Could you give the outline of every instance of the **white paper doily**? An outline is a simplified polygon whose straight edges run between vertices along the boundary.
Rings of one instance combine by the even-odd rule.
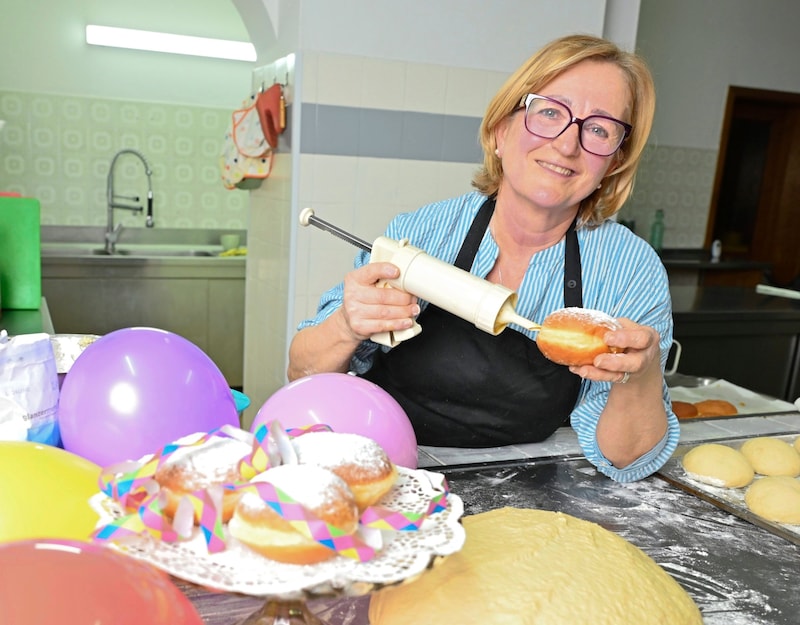
[[[422,573],[439,558],[460,551],[466,535],[459,521],[463,513],[463,501],[456,495],[448,492],[446,509],[428,516],[417,531],[393,531],[382,550],[372,560],[361,562],[342,556],[314,565],[294,565],[277,562],[261,556],[226,535],[228,548],[215,554],[208,553],[204,538],[196,527],[192,539],[176,543],[163,542],[147,534],[118,543],[110,543],[113,548],[151,564],[180,579],[214,590],[285,600],[302,599],[317,595],[339,594],[352,596],[365,594],[377,587],[406,581]],[[398,467],[398,479],[393,489],[379,505],[398,512],[425,513],[431,499],[439,493],[433,485],[441,475],[424,470],[412,470]],[[102,493],[97,493],[90,502],[100,515],[100,525],[126,514],[117,502]]]

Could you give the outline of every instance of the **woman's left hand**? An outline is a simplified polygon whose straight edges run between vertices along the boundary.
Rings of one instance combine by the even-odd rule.
[[[586,379],[628,384],[648,380],[655,376],[661,377],[659,335],[654,328],[638,324],[626,318],[618,318],[622,329],[608,332],[603,339],[609,347],[620,349],[620,353],[607,353],[596,356],[592,365],[574,366],[569,371]]]
[[[608,332],[604,338],[608,346],[625,350],[619,353],[607,353],[596,356],[593,365],[570,368],[575,373],[591,380],[612,382],[606,404],[601,413],[596,430],[597,443],[604,456],[618,468],[625,467],[652,448],[665,434],[667,427],[667,419],[662,393],[664,383],[660,361],[659,334],[654,328],[638,324],[622,317],[619,321],[623,329]]]

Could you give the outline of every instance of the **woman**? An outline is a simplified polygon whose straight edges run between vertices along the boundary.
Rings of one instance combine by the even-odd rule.
[[[428,253],[519,293],[517,313],[538,322],[564,305],[598,309],[618,318],[623,329],[606,334],[606,343],[625,352],[597,356],[592,365],[566,368],[546,360],[535,345],[535,334],[513,325],[495,337],[403,291],[378,287],[378,281],[396,278],[400,271],[390,263],[369,263],[369,254],[361,253],[344,281],[323,296],[316,318],[303,322],[290,348],[289,379],[324,371],[352,371],[378,383],[396,398],[412,420],[420,445],[483,447],[543,440],[569,418],[586,457],[604,473],[621,482],[640,479],[662,467],[676,447],[679,434],[662,371],[672,339],[671,306],[666,271],[652,247],[612,219],[628,196],[653,119],[655,97],[652,78],[643,60],[600,38],[579,35],[560,38],[542,48],[508,79],[490,103],[479,132],[485,160],[472,185],[478,190],[395,217],[385,234],[392,239],[405,239]],[[409,329],[417,316],[424,332],[390,350],[369,340],[376,333]]]

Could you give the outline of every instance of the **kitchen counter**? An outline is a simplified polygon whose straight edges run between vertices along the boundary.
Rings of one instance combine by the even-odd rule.
[[[710,321],[783,321],[792,323],[794,327],[800,327],[800,300],[757,293],[754,288],[744,287],[731,287],[671,286],[670,290],[674,317],[681,320],[694,316]]]
[[[123,230],[124,237],[115,256],[101,253],[102,231],[92,238],[85,232],[57,231],[58,240],[44,239],[42,243],[42,291],[50,304],[55,325],[62,334],[106,334],[126,327],[141,326],[153,327],[176,333],[195,344],[212,358],[232,387],[242,387],[244,366],[244,325],[246,256],[220,256],[219,234],[214,231],[147,230],[146,228]]]
[[[800,605],[800,597],[794,590],[800,546],[679,489],[657,474],[639,482],[621,485],[601,475],[581,456],[575,433],[564,427],[546,442],[515,447],[478,450],[421,447],[419,465],[445,474],[452,492],[462,497],[467,515],[505,506],[557,510],[600,524],[643,550],[679,582],[702,609],[705,625],[795,625]],[[717,441],[745,436],[800,433],[800,411],[777,414],[692,421],[682,424],[681,443]],[[178,581],[208,625],[234,625],[264,604],[260,598],[214,593]],[[322,598],[309,603],[310,610],[331,625],[367,625],[368,596],[349,598]]]
[[[726,379],[745,388],[789,401],[794,401],[800,394],[800,300],[757,293],[754,287],[719,287],[671,286],[674,326],[674,336],[683,346],[679,369],[682,373]]]
[[[42,302],[39,310],[11,310],[5,309],[0,312],[0,330],[5,329],[10,336],[14,335],[43,333],[54,334],[54,329],[49,310],[45,298],[42,298]]]
[[[671,284],[694,285],[733,285],[744,286],[754,285],[761,281],[771,267],[770,263],[723,256],[719,261],[712,261],[710,251],[706,249],[665,249],[660,252],[661,260],[668,272]]]
[[[707,270],[724,271],[753,270],[764,270],[770,267],[769,263],[743,259],[723,258],[717,261],[712,261],[709,249],[663,249],[659,254],[664,265],[667,269],[674,268],[694,268]]]

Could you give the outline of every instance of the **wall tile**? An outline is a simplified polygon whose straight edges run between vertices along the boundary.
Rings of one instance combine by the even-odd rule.
[[[487,103],[485,91],[487,71],[472,69],[450,67],[447,72],[447,83],[445,112],[450,115],[461,116],[482,116]]]
[[[416,64],[406,63],[405,68],[405,88],[403,104],[396,108],[404,110],[440,114],[445,112],[447,86],[447,68],[441,65],[425,64]]]
[[[637,234],[647,238],[656,209],[664,209],[665,217],[664,248],[700,248],[704,245],[709,213],[712,189],[716,166],[717,151],[689,148],[662,146],[648,146],[641,163],[633,193],[619,215],[620,219],[635,220]]]
[[[154,210],[157,227],[184,228],[244,228],[247,223],[247,195],[245,191],[225,189],[220,180],[218,159],[232,111],[149,102],[125,102],[116,100],[0,91],[0,117],[8,122],[0,138],[0,189],[15,191],[41,200],[42,223],[49,225],[102,225],[106,219],[106,179],[111,160],[120,148],[134,148],[142,151],[153,169]],[[144,197],[147,187],[141,163],[124,155],[118,163],[115,178],[117,192]],[[142,215],[117,211],[116,219],[130,227],[144,227]]]
[[[361,106],[363,95],[363,70],[364,58],[339,55],[320,55],[318,59],[316,88],[317,86],[317,102],[321,104],[355,106]]]
[[[364,108],[391,109],[398,110],[402,109],[406,87],[405,81],[406,77],[406,66],[405,62],[374,59],[364,59],[362,69],[361,104]]]

